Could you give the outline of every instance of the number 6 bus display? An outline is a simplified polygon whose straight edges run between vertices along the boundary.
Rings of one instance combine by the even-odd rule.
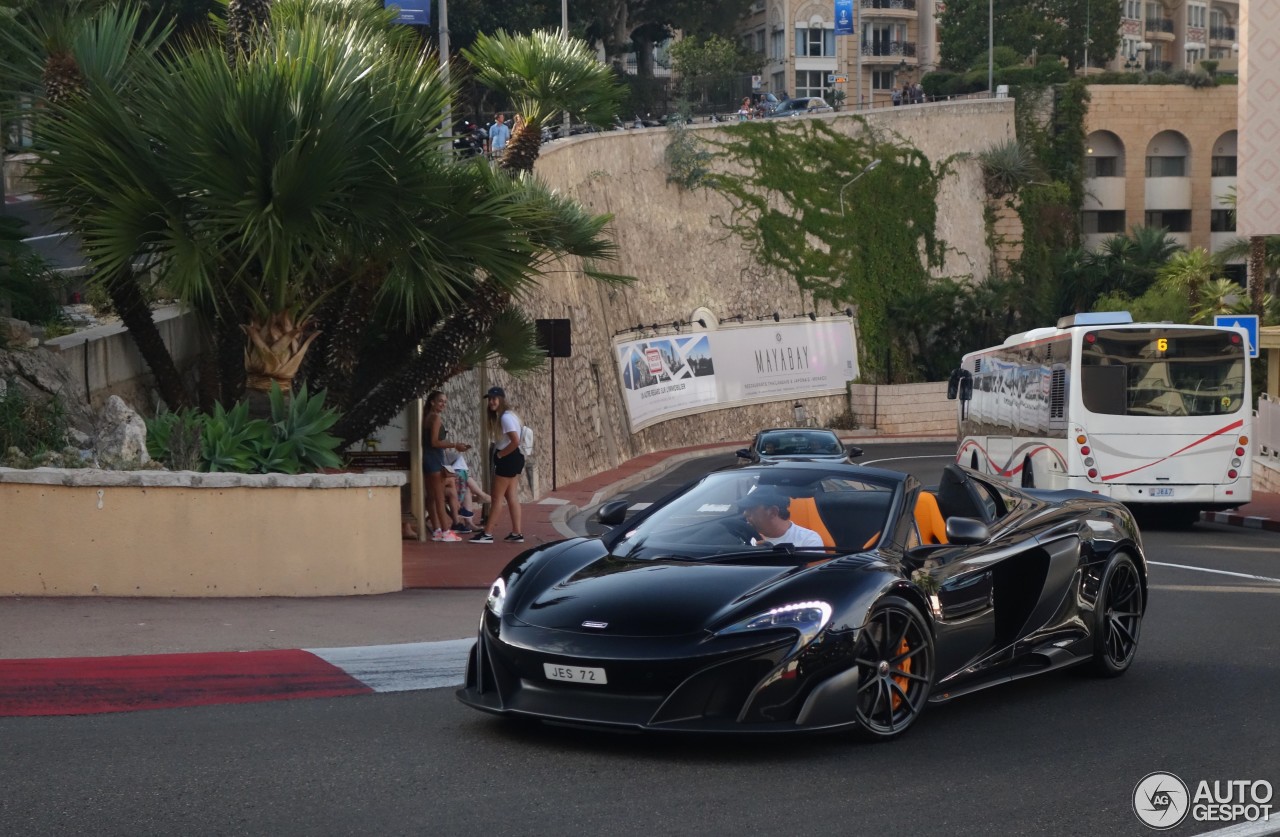
[[[1251,389],[1246,336],[1243,329],[1161,323],[1134,323],[1127,312],[1079,314],[1061,319],[1057,326],[1011,335],[1002,345],[966,354],[951,377],[947,397],[959,400],[958,463],[1029,487],[1085,490],[1131,504],[1159,504],[1179,512],[1232,508],[1251,500]]]

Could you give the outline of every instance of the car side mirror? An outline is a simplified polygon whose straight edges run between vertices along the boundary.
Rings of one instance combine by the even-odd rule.
[[[947,392],[947,400],[954,400],[958,398],[962,401],[969,401],[972,397],[972,374],[962,368],[957,368],[952,371],[948,381]]]
[[[746,459],[751,459],[750,449],[744,448],[736,451],[735,455],[739,458]]]
[[[624,521],[627,510],[630,504],[629,500],[615,500],[604,504],[597,509],[597,517],[600,523],[609,526],[615,526],[620,524]]]
[[[851,459],[861,457],[864,452],[862,448],[858,446],[850,445],[847,449],[847,456]]]
[[[948,543],[962,545],[982,543],[990,539],[991,535],[989,528],[986,523],[975,518],[961,517],[951,517],[946,520],[945,529]]]

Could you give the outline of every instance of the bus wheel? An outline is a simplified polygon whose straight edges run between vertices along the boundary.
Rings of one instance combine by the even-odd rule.
[[[1032,464],[1030,457],[1025,457],[1022,470],[1022,479],[1021,484],[1023,488],[1036,488]]]

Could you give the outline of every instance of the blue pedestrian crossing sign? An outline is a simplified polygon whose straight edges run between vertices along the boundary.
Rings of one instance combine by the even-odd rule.
[[[1257,315],[1233,315],[1215,315],[1214,325],[1218,327],[1234,327],[1246,329],[1250,358],[1257,358],[1259,354],[1259,319]]]

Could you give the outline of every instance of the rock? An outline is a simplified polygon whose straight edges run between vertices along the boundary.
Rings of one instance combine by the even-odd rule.
[[[21,320],[5,317],[0,317],[0,338],[0,342],[12,346],[26,346],[33,337],[33,332],[30,324]]]
[[[117,467],[128,464],[146,465],[150,460],[146,444],[146,425],[141,416],[124,402],[119,396],[113,395],[107,400],[98,418],[96,452],[99,463],[105,467]]]
[[[17,387],[24,395],[42,402],[54,397],[59,398],[66,413],[68,423],[80,436],[73,436],[69,441],[79,446],[79,438],[93,433],[95,426],[93,412],[89,406],[83,381],[72,374],[59,356],[46,350],[20,350],[11,351],[0,350],[0,379]]]

